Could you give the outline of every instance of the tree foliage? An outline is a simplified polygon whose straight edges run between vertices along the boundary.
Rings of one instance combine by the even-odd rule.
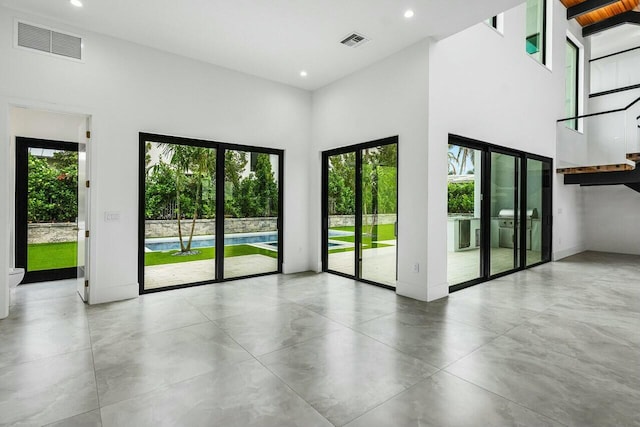
[[[150,219],[176,219],[182,252],[190,252],[196,220],[200,218],[216,218],[216,150],[211,148],[172,144],[157,144],[164,151],[161,160],[154,165],[148,167],[145,189],[145,218]],[[278,187],[268,154],[258,154],[254,172],[247,174],[247,153],[228,149],[225,153],[225,215],[233,217],[261,217],[278,215]],[[192,220],[188,232],[188,239],[183,240],[183,220],[188,219]],[[147,145],[147,152],[153,147]]]
[[[77,217],[78,156],[76,152],[61,151],[54,153],[52,158],[37,157],[29,154],[28,159],[28,221],[37,223],[60,222],[75,222]]]
[[[389,214],[397,212],[397,143],[363,151],[362,178],[363,214]],[[356,152],[351,152],[329,157],[329,164],[330,171],[328,181],[329,215],[355,215],[355,170]]]
[[[448,183],[448,213],[474,213],[474,182],[465,182],[461,183]]]

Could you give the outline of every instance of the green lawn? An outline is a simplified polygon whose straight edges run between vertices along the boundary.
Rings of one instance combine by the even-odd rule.
[[[77,266],[77,242],[72,242],[59,243],[32,244],[28,246],[28,271],[36,271],[73,267]],[[179,251],[155,252],[145,253],[145,266],[179,263],[215,259],[214,248],[198,248],[199,254],[184,256],[172,256]],[[248,245],[232,245],[225,247],[225,257],[231,257],[256,254],[277,258],[277,252]],[[394,225],[390,224],[378,225],[378,235],[377,240],[394,240]],[[362,241],[364,249],[375,247],[384,247],[389,245],[372,242],[371,236],[364,235]],[[330,238],[334,240],[354,243],[355,236],[341,236]],[[354,248],[331,249],[330,253],[354,251]],[[335,227],[331,229],[355,232],[355,227]]]
[[[370,227],[363,227],[365,233],[362,238],[363,249],[385,247],[390,245],[374,242],[388,240],[395,240],[396,238],[394,234],[394,224],[385,224],[377,226],[377,237],[375,241],[372,240],[372,236],[365,234],[370,231]],[[330,237],[331,240],[341,241],[353,243],[355,242],[355,235],[350,236],[340,236]],[[331,230],[337,230],[355,232],[355,226],[346,226],[344,227],[332,227]],[[328,251],[331,253],[353,251],[353,248],[343,248],[339,249],[335,249]]]
[[[210,247],[206,248],[198,248],[199,253],[194,255],[178,256],[173,256],[178,250],[162,252],[149,252],[145,253],[145,266],[160,265],[205,260],[210,260],[215,258],[215,248]],[[277,258],[277,252],[264,249],[249,245],[232,245],[230,246],[225,246],[225,257],[231,257],[256,254],[268,256],[273,258]]]
[[[77,266],[77,242],[64,242],[62,243],[52,243],[32,244],[28,245],[27,252],[27,259],[28,271],[37,271],[75,267]]]

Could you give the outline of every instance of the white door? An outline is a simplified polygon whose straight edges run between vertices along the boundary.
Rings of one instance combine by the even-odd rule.
[[[78,208],[77,227],[78,231],[77,242],[77,266],[78,270],[77,279],[77,291],[85,303],[88,299],[89,289],[87,285],[89,277],[89,243],[86,239],[86,232],[88,229],[88,223],[89,189],[87,186],[88,172],[87,144],[89,140],[87,132],[89,128],[89,119],[79,127],[78,164]]]

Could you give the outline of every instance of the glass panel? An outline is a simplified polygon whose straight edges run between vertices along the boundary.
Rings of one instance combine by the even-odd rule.
[[[350,275],[355,277],[355,260],[354,256],[355,234],[355,213],[356,209],[355,192],[356,170],[355,166],[356,152],[351,152],[328,157],[328,168],[328,222],[329,226],[328,235],[328,269]]]
[[[279,156],[262,153],[253,153],[231,150],[225,150],[225,206],[224,235],[224,278],[230,278],[265,273],[276,272],[278,268],[278,254],[280,242],[278,241],[279,189]]]
[[[28,223],[27,256],[27,272],[75,268],[77,264],[78,168],[78,152],[72,151],[37,148],[28,148],[27,219]]]
[[[544,52],[545,46],[545,21],[545,0],[527,0],[526,25],[526,51],[539,62],[545,64],[545,56]]]
[[[397,216],[397,143],[383,146],[362,150],[362,221],[360,254],[361,264],[361,278],[375,282],[396,287],[396,274]]]
[[[565,98],[565,110],[566,118],[574,117],[579,115],[578,110],[578,69],[579,51],[576,45],[567,38],[566,49],[566,83],[565,87],[566,91]],[[565,124],[568,128],[577,130],[577,119],[565,122]]]
[[[215,226],[216,222],[215,209],[216,200],[215,187],[216,149],[177,144],[150,142],[146,142],[145,198],[145,290],[215,280]]]
[[[590,62],[590,85],[591,93],[595,93],[610,90],[632,86],[640,83],[640,55],[637,48],[626,52],[611,56],[601,58]]]
[[[543,208],[543,190],[544,186],[543,177],[543,162],[537,160],[527,159],[527,211],[531,213],[531,220],[528,219],[526,232],[527,244],[527,265],[537,264],[543,260],[542,254],[543,218],[544,211]]]
[[[482,177],[481,162],[482,151],[456,145],[449,145],[448,156],[448,203],[447,246],[448,256],[447,260],[448,284],[455,285],[481,277],[481,181]]]
[[[490,204],[491,220],[490,232],[491,236],[490,245],[490,276],[519,267],[518,247],[519,243],[519,204],[518,192],[520,172],[520,159],[509,155],[497,153],[491,153],[491,180],[490,184],[491,194]]]

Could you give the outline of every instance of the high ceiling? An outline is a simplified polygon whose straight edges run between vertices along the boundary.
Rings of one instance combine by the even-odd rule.
[[[577,17],[576,19],[580,25],[584,27],[600,22],[617,15],[637,9],[640,2],[640,0],[619,0]],[[568,9],[579,4],[585,4],[589,2],[589,0],[560,0]]]
[[[96,32],[131,41],[136,43],[310,90],[318,88],[369,65],[427,37],[443,38],[517,5],[524,0],[334,0],[83,0],[83,8],[73,7],[68,0],[0,0],[0,4],[10,8],[45,17],[49,20],[67,24],[81,30]],[[369,37],[371,41],[357,48],[344,47],[339,42],[354,31]],[[403,15],[408,8],[416,12],[413,18],[407,19]],[[307,77],[300,77],[301,70],[307,71]]]

